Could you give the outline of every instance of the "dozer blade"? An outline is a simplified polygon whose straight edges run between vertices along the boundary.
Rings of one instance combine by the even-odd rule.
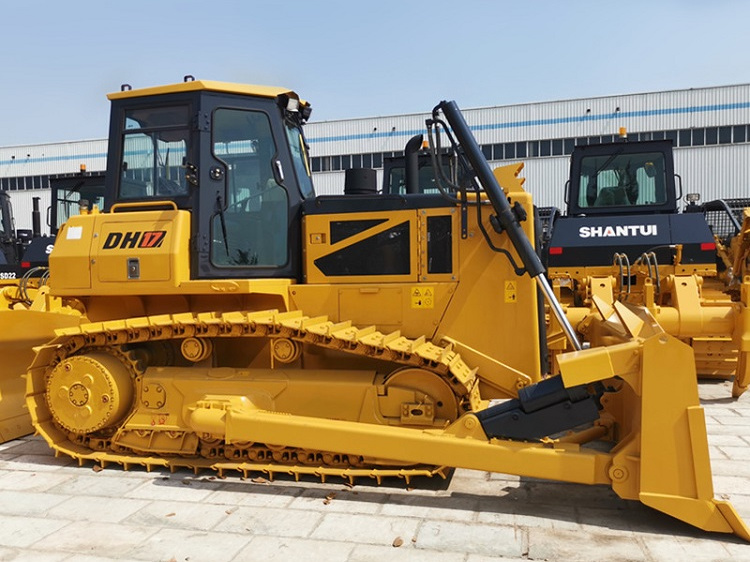
[[[194,431],[218,437],[229,443],[247,441],[326,450],[409,463],[426,463],[588,484],[608,484],[623,499],[634,499],[706,531],[733,533],[750,542],[750,532],[730,503],[714,500],[704,416],[699,402],[691,349],[665,333],[657,333],[642,340],[574,352],[560,356],[561,374],[526,388],[517,398],[476,413],[467,413],[444,429],[414,429],[283,414],[256,408],[248,400],[226,402],[205,400],[188,407],[187,423]],[[609,450],[591,444],[604,438],[614,443]]]
[[[640,345],[636,342],[589,350],[600,356],[602,373],[610,364],[611,374],[618,373],[625,383],[627,391],[602,397],[603,410],[613,416],[621,430],[628,429],[611,451],[612,457],[608,472],[613,490],[622,498],[638,499],[643,503],[697,527],[709,531],[733,533],[750,542],[750,531],[730,504],[713,498],[713,487],[704,414],[699,402],[692,351],[688,346],[665,334],[651,336]],[[591,381],[591,372],[586,365],[590,358],[577,357],[575,353],[561,359],[561,369],[567,386]],[[628,360],[640,364],[627,369]]]
[[[25,397],[26,391],[25,373],[34,356],[33,347],[43,344],[54,336],[55,329],[74,325],[79,322],[80,316],[68,314],[22,309],[18,310],[0,310],[0,397],[0,442],[6,442],[34,432]]]

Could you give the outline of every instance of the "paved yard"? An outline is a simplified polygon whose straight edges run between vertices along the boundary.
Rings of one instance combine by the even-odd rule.
[[[709,535],[634,502],[619,500],[609,488],[566,484],[458,469],[449,480],[419,479],[408,488],[400,481],[390,481],[379,487],[362,482],[352,487],[335,483],[301,482],[232,476],[222,479],[208,473],[124,471],[115,467],[97,471],[52,454],[41,439],[31,437],[0,445],[0,561],[68,562],[123,561],[225,562],[290,560],[339,561],[480,562],[490,560],[585,560],[614,562],[624,560],[750,560],[750,546],[729,535]],[[716,496],[731,500],[745,520],[750,522],[750,393],[737,401],[731,400],[729,383],[711,382],[699,385],[706,412]]]

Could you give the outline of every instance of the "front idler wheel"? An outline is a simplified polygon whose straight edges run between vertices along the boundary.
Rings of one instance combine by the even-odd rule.
[[[75,434],[88,434],[114,426],[120,422],[131,409],[134,393],[134,382],[128,367],[117,358],[105,352],[100,351],[87,354],[68,357],[55,366],[48,376],[46,388],[46,400],[53,418],[62,427]]]

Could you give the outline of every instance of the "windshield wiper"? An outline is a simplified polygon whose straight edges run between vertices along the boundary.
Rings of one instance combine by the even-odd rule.
[[[227,259],[230,255],[228,244],[228,240],[225,219],[224,211],[224,207],[220,193],[217,190],[216,205],[216,209],[219,213],[221,228],[222,236],[225,248]]]

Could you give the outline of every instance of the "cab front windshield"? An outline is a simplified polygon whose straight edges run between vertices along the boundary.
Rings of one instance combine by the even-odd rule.
[[[188,106],[166,106],[127,110],[125,114],[125,129],[123,144],[119,197],[123,199],[158,198],[169,198],[188,194],[188,185],[185,175],[190,138]]]
[[[662,204],[667,200],[665,167],[663,154],[658,152],[653,153],[600,155],[583,158],[581,164],[578,204],[582,208],[634,205],[645,206]]]

